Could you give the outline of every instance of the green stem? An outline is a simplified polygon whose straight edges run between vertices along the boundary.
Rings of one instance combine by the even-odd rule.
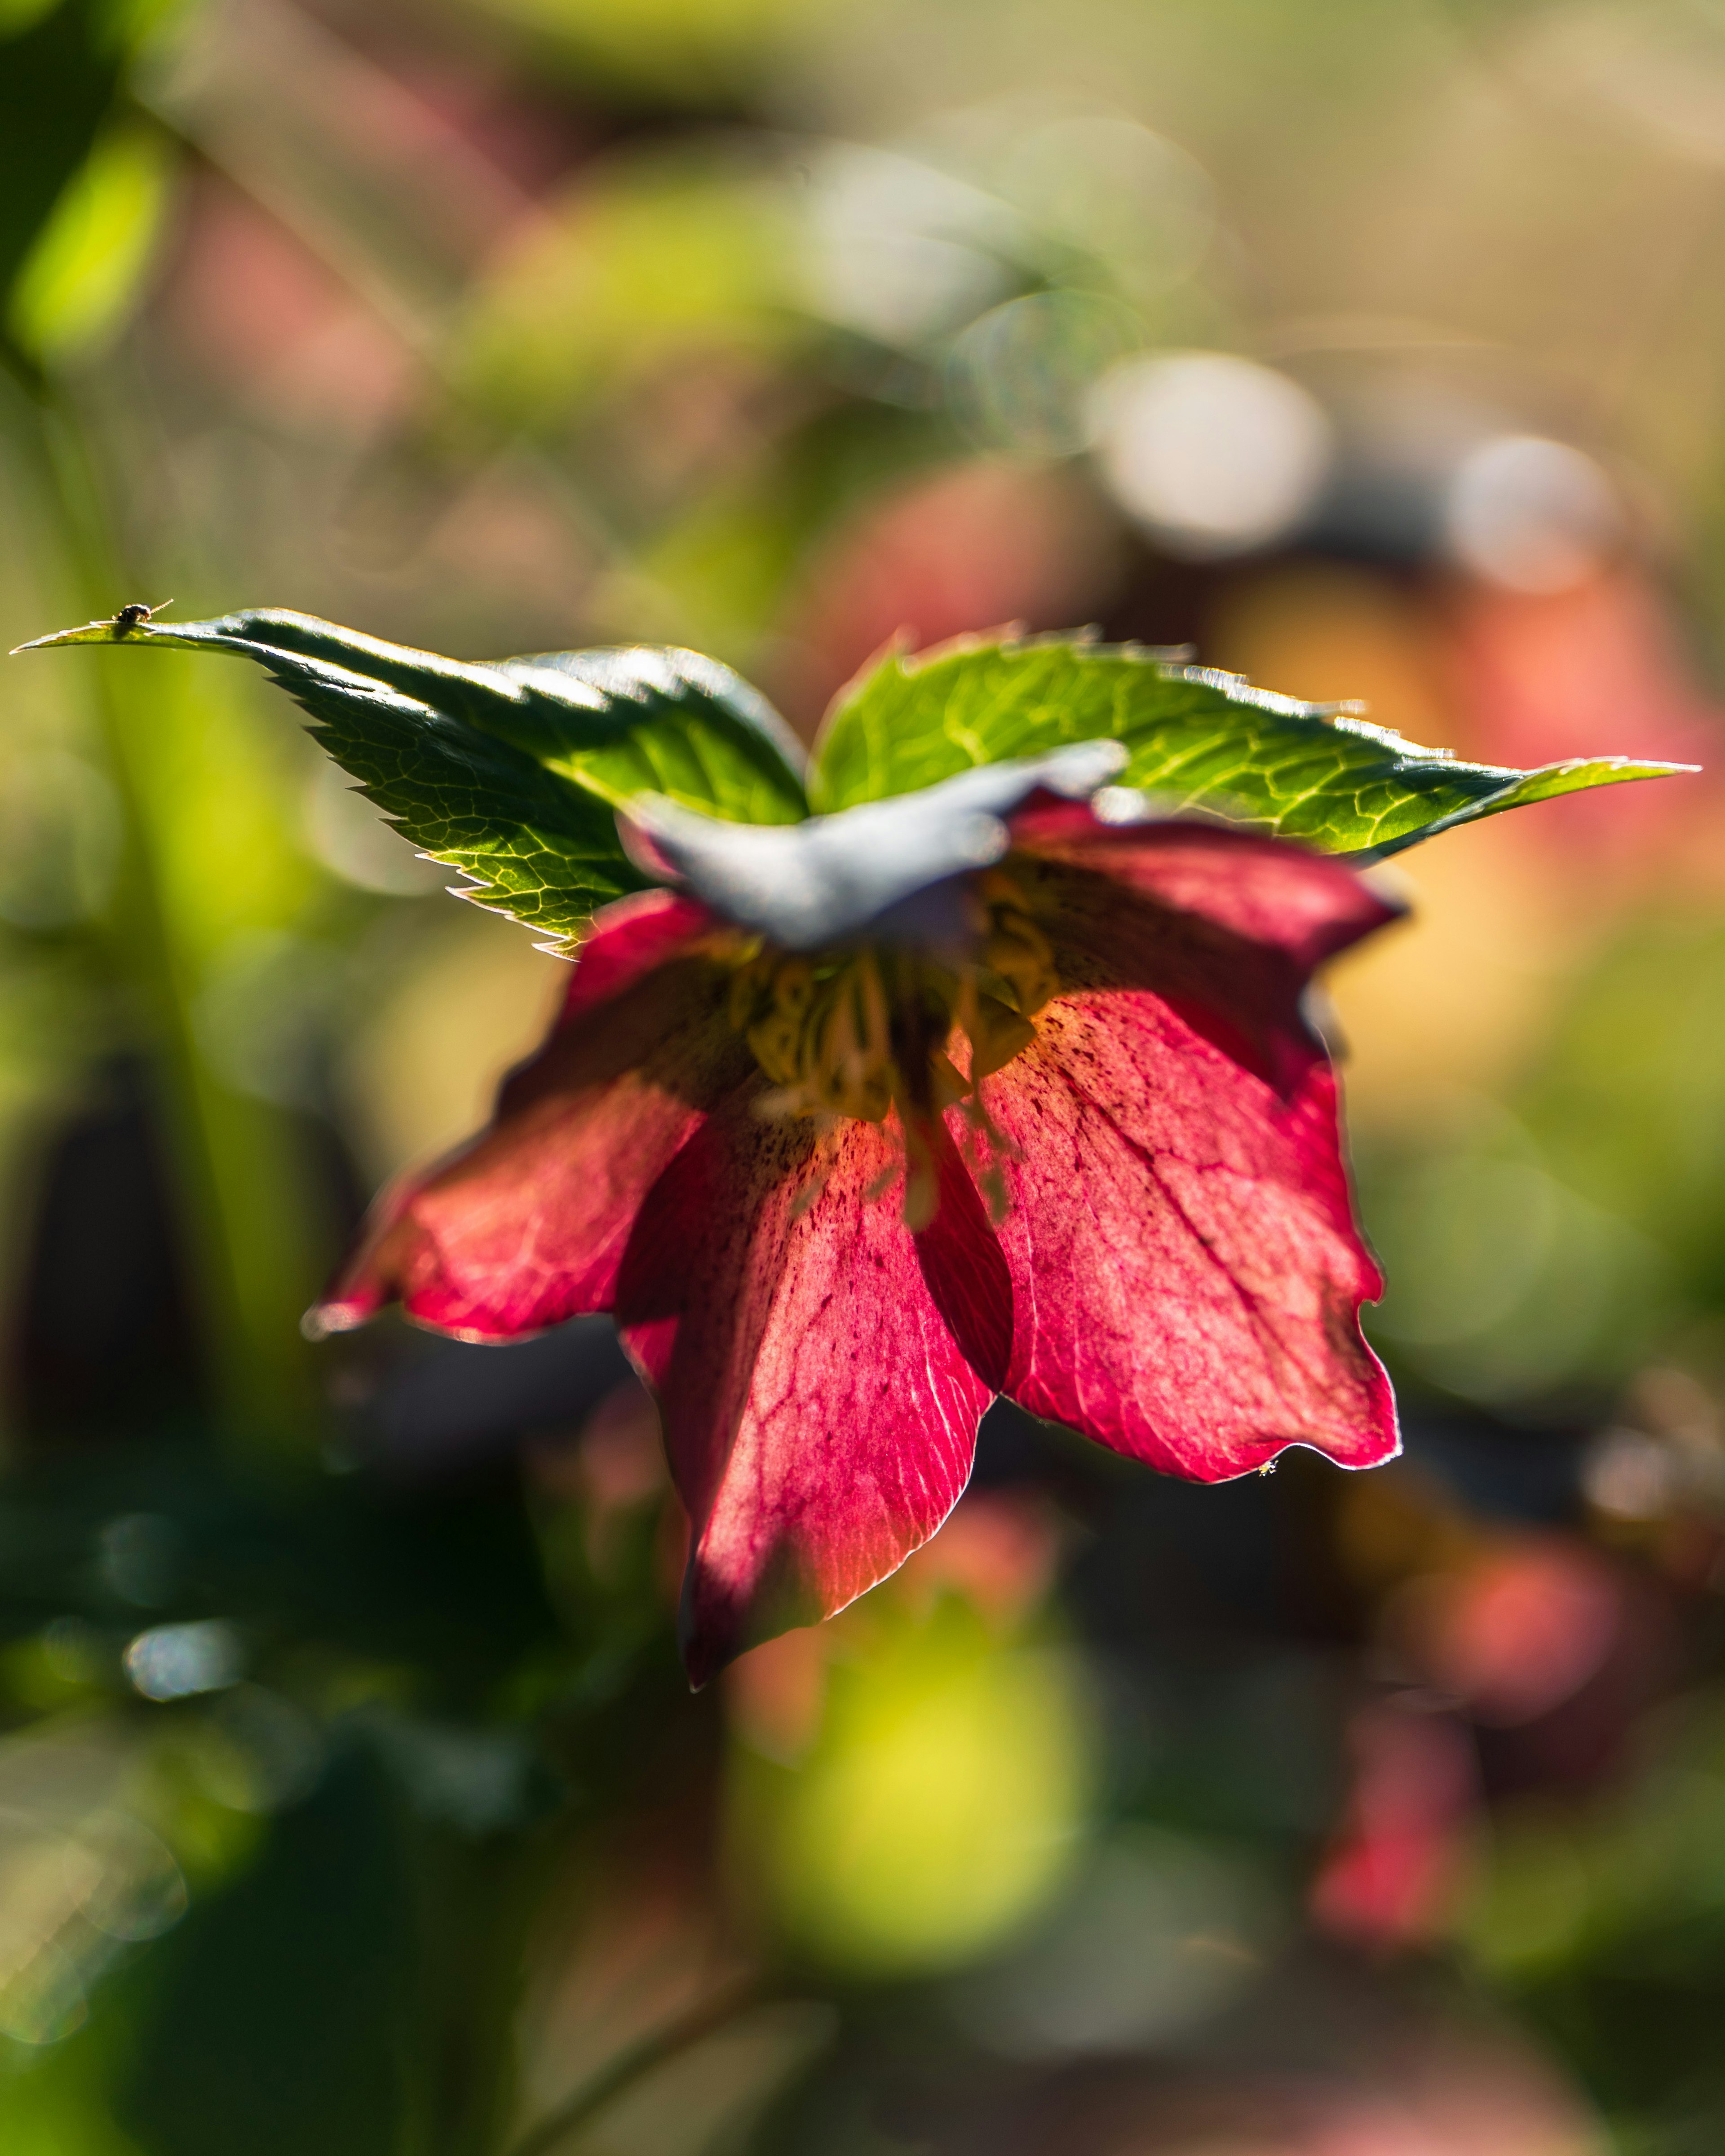
[[[318,1266],[302,1175],[279,1111],[228,1092],[209,1070],[194,1034],[198,963],[167,870],[177,803],[157,780],[151,762],[191,720],[190,690],[177,659],[172,676],[154,670],[147,682],[98,662],[95,707],[126,831],[126,860],[110,930],[119,970],[140,998],[158,1078],[158,1103],[198,1302],[207,1365],[223,1427],[241,1446],[275,1452],[302,1440],[314,1407],[310,1374],[295,1324]],[[33,406],[36,459],[69,572],[93,614],[109,612],[125,584],[92,445],[76,418],[50,391]]]
[[[619,2097],[655,2070],[689,2050],[768,1995],[758,1978],[749,1976],[734,1980],[621,2051],[562,2103],[510,2146],[506,2156],[547,2156],[591,2123]]]

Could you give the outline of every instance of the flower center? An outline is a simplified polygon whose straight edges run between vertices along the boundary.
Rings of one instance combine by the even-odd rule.
[[[849,1116],[879,1123],[896,1104],[907,1126],[973,1094],[978,1081],[1010,1060],[1035,1038],[1031,1019],[1059,988],[1052,951],[1009,875],[993,870],[978,879],[973,895],[978,916],[975,960],[955,965],[927,952],[891,946],[862,946],[802,957],[762,947],[737,968],[730,988],[730,1020],[745,1035],[761,1069],[779,1090],[770,1104],[777,1113]],[[961,1072],[947,1051],[957,1032],[968,1040],[968,1074]]]

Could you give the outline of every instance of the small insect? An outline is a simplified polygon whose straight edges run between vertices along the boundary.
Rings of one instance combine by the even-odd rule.
[[[164,610],[175,602],[171,599],[151,606],[138,603],[130,603],[121,607],[112,619],[111,626],[122,634],[151,620],[155,614]]]

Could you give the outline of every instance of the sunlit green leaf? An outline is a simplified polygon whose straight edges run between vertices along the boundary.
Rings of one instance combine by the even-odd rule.
[[[711,814],[756,824],[796,821],[806,814],[796,739],[764,701],[726,667],[689,652],[644,647],[544,654],[474,665],[382,642],[300,613],[264,609],[195,624],[100,622],[39,641],[44,645],[124,643],[231,652],[256,660],[311,714],[316,735],[415,845],[487,886],[484,902],[558,937],[578,932],[594,908],[642,882],[621,849],[614,812],[633,795],[649,790]]]
[[[1132,752],[1121,782],[1179,806],[1213,808],[1328,851],[1389,855],[1447,828],[1553,796],[1688,768],[1617,757],[1579,759],[1527,772],[1463,762],[1333,707],[1310,705],[1252,688],[1236,676],[1171,661],[1150,650],[1060,638],[1016,642],[962,642],[922,659],[891,653],[836,708],[817,747],[809,788],[816,810],[827,811],[918,789],[977,764],[1043,753],[1062,742],[1104,737],[1120,738]]]

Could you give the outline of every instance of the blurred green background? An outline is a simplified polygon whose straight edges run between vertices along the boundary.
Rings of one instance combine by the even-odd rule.
[[[1363,1209],[1392,1284],[1372,1328],[1404,1399],[1407,1458],[1357,1479],[1292,1454],[1273,1480],[1194,1490],[997,1409],[972,1493],[931,1548],[833,1625],[775,1642],[691,1700],[670,1642],[679,1539],[649,1405],[600,1322],[504,1351],[431,1342],[393,1325],[312,1349],[296,1321],[378,1181],[467,1132],[549,1012],[561,969],[521,932],[452,900],[244,671],[96,651],[8,666],[0,712],[0,2143],[10,2156],[1717,2156],[1725,2119],[1725,793],[1710,776],[1545,806],[1406,856],[1415,916],[1331,979]],[[887,639],[1094,621],[1494,762],[1612,751],[1718,762],[1725,680],[1725,15],[1712,0],[0,0],[0,645],[170,593],[185,617],[275,603],[467,658],[625,640],[688,643],[739,666],[803,728]]]

